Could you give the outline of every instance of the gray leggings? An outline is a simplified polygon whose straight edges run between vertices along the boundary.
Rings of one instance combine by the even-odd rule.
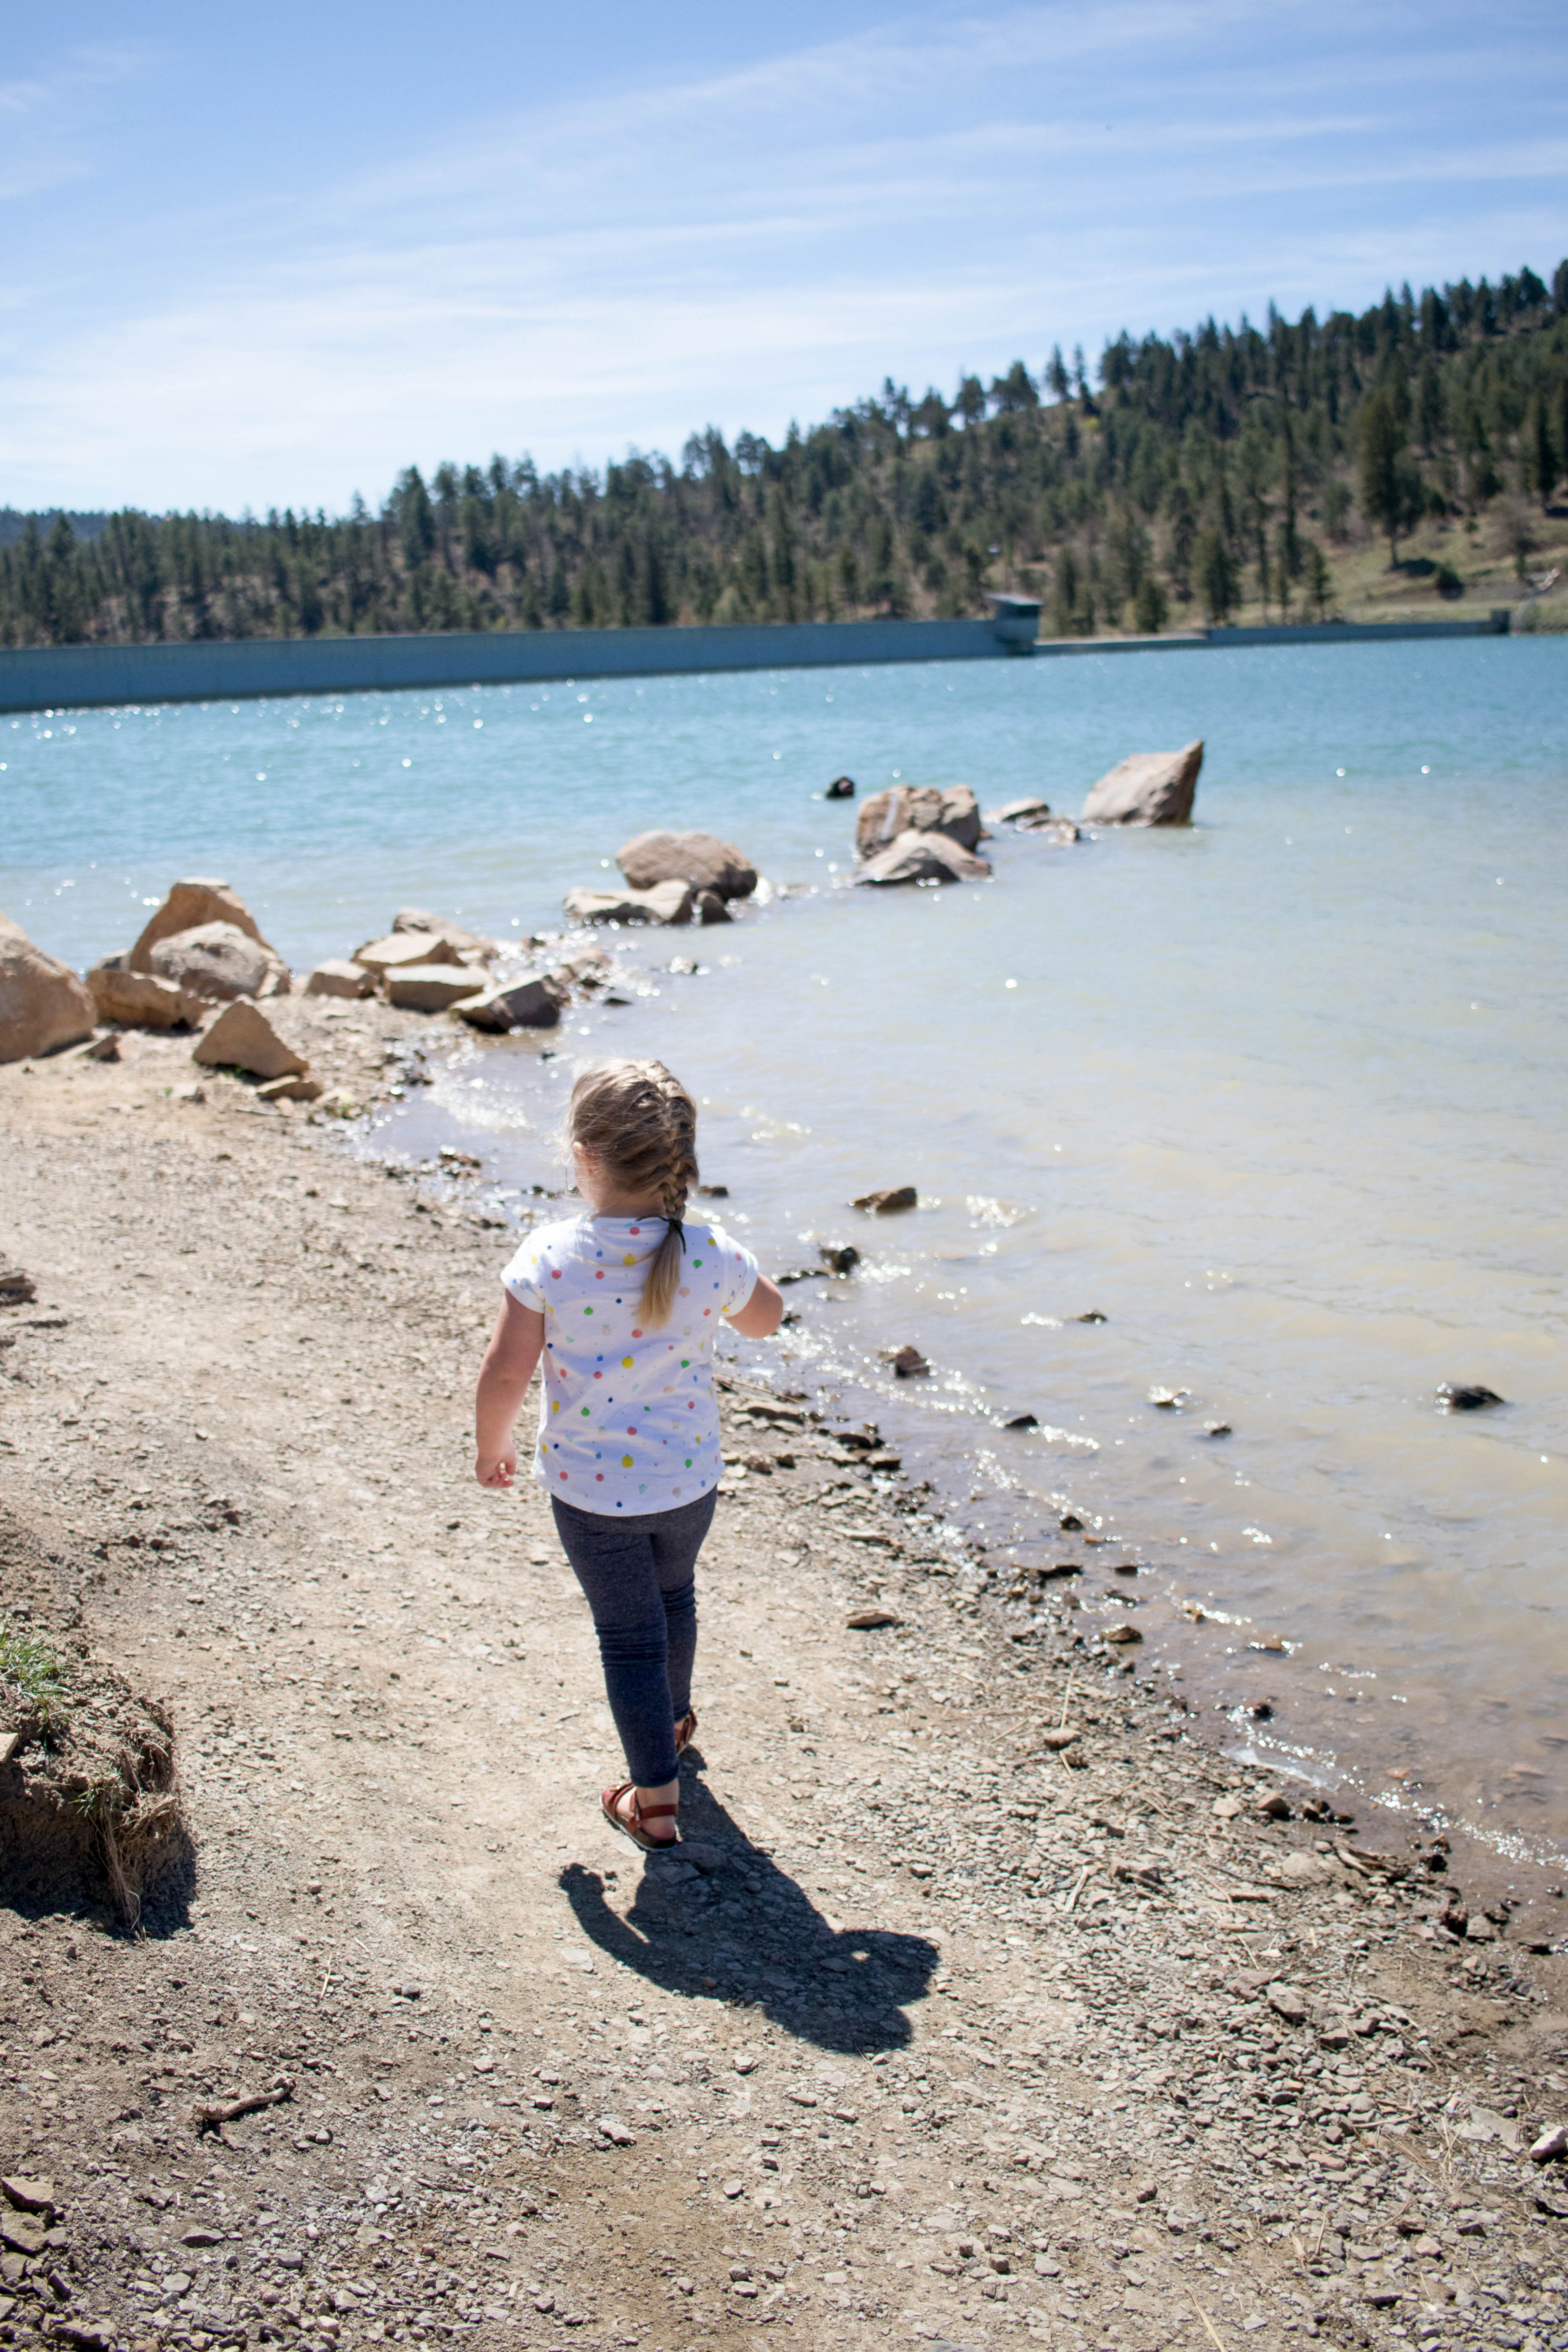
[[[668,1511],[622,1517],[587,1512],[551,1496],[559,1538],[590,1605],[599,1643],[607,1696],[632,1780],[640,1787],[662,1787],[678,1776],[673,1727],[689,1712],[697,1633],[694,1569],[716,1508],[716,1490]]]

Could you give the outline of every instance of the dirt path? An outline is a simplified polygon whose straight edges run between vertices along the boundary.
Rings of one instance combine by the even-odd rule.
[[[1568,2182],[1523,2151],[1568,2109],[1564,1961],[1444,1930],[1445,1880],[1356,1857],[1346,1824],[1268,1815],[1260,1786],[1198,1747],[1106,1632],[1135,1623],[1108,1575],[1029,1612],[999,1605],[894,1474],[868,1472],[800,1407],[729,1391],[726,1491],[703,1573],[700,1758],[687,1771],[682,1857],[648,1864],[599,1823],[594,1794],[616,1764],[584,1612],[534,1489],[486,1497],[468,1477],[470,1384],[510,1239],[451,1191],[392,1181],[221,1077],[190,1101],[188,1051],[171,1042],[117,1066],[68,1058],[0,1072],[0,1247],[37,1278],[37,1300],[0,1313],[0,1481],[7,1611],[62,1631],[79,1610],[93,1644],[173,1710],[195,1865],[131,1940],[89,1906],[0,1908],[0,2174],[52,2177],[58,2221],[6,2208],[0,2340],[159,2344],[433,2342],[721,2347],[768,2323],[811,2347],[908,2343],[1238,2347],[1327,2334],[1340,2343],[1564,2347]],[[362,1100],[416,1023],[374,1008],[323,1021],[311,1055]],[[192,2111],[282,2080],[282,2102],[199,2133]],[[1064,1759],[1040,1740],[1067,1711],[1081,1736]],[[857,1632],[847,1614],[872,1602],[899,1622]]]

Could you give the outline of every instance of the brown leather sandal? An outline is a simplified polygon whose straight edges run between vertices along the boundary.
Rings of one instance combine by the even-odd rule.
[[[693,1742],[698,1727],[698,1716],[693,1708],[676,1723],[674,1727],[676,1752],[678,1757]]]
[[[645,1834],[644,1823],[662,1817],[676,1818],[679,1808],[674,1804],[642,1807],[636,1794],[636,1784],[628,1782],[601,1792],[602,1811],[608,1823],[647,1853],[668,1851],[679,1843],[679,1837],[655,1838]],[[631,1796],[631,1811],[629,1820],[618,1811],[620,1802],[629,1792]]]

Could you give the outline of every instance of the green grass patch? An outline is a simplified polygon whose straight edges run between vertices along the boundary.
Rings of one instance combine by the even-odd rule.
[[[25,1714],[38,1725],[44,1738],[62,1727],[67,1717],[68,1688],[57,1654],[36,1634],[0,1620],[0,1695],[16,1697]]]

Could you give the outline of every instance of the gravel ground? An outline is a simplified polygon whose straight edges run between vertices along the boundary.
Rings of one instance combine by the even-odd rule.
[[[118,1065],[68,1056],[0,1072],[6,1160],[0,1249],[36,1276],[37,1298],[0,1309],[0,1486],[9,1619],[90,1646],[169,1711],[195,1856],[130,1936],[89,1891],[63,1905],[15,1890],[0,1913],[0,2342],[138,2346],[432,2344],[710,2347],[773,2325],[802,2346],[1244,2347],[1327,2336],[1338,2346],[1568,2347],[1568,2166],[1528,2152],[1568,2111],[1568,1959],[1531,1953],[1452,1886],[1459,1862],[1285,1795],[1200,1745],[1193,1720],[1139,1678],[1131,1588],[1063,1540],[1078,1575],[1003,1587],[883,1457],[845,1446],[808,1407],[727,1374],[724,1500],[704,1562],[700,1741],[685,1769],[682,1853],[645,1863],[598,1820],[596,1790],[619,1773],[585,1614],[535,1489],[486,1496],[469,1477],[470,1387],[510,1237],[451,1181],[395,1181],[332,1150],[331,1130],[211,1075],[193,1100],[188,1043],[148,1041]],[[294,1003],[280,1010],[344,1103],[395,1083],[427,1031],[416,1016]],[[223,2122],[197,2111],[270,2098]]]

